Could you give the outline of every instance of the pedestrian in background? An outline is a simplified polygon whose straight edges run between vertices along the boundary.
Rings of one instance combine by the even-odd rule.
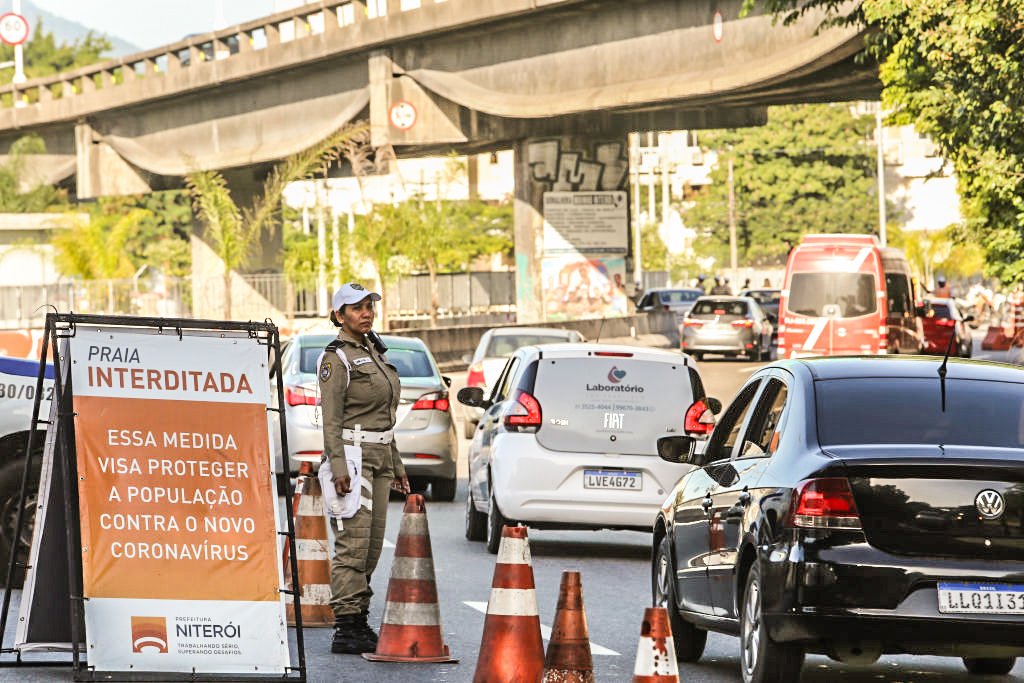
[[[334,556],[331,565],[331,604],[335,617],[335,629],[331,646],[332,653],[357,654],[376,651],[377,636],[367,621],[372,593],[370,579],[379,559],[383,543],[390,489],[409,494],[410,486],[393,439],[400,388],[398,373],[384,355],[387,349],[372,330],[375,314],[374,304],[382,297],[353,282],[343,286],[333,295],[330,321],[340,329],[337,338],[328,344],[318,364],[323,418],[324,456],[329,460],[337,496],[358,496],[361,504],[353,517],[343,520],[343,530],[335,530]],[[361,446],[361,482],[353,488],[346,456],[346,446]]]
[[[936,286],[934,290],[932,290],[931,295],[936,298],[951,298],[951,291],[944,276],[938,276],[936,280]]]

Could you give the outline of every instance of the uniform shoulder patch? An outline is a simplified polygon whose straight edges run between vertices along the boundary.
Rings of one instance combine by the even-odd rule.
[[[322,364],[319,375],[321,381],[325,382],[329,380],[332,374],[332,365],[329,361]]]

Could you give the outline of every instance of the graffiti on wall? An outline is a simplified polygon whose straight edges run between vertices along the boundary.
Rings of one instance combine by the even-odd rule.
[[[532,141],[527,148],[532,178],[536,181],[546,183],[546,191],[584,191],[619,190],[625,187],[628,174],[628,160],[625,154],[625,144],[620,142],[605,142],[595,144],[592,155],[580,150],[563,149],[559,139]]]

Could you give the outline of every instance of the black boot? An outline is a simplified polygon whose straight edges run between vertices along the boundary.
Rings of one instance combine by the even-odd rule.
[[[338,654],[360,654],[376,651],[376,642],[367,637],[360,627],[360,620],[364,618],[360,615],[350,615],[336,616],[335,629],[331,645],[331,652]]]
[[[372,629],[368,623],[368,610],[356,615],[354,615],[356,619],[356,628],[361,636],[365,636],[369,640],[373,642],[375,647],[378,641],[378,634]]]

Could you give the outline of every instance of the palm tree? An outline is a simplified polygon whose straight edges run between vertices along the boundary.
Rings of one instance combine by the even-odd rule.
[[[208,237],[215,252],[224,264],[224,317],[231,318],[231,278],[234,271],[247,265],[257,239],[265,230],[272,234],[279,218],[282,195],[288,183],[324,174],[331,163],[343,155],[348,156],[351,150],[364,149],[369,129],[365,121],[343,127],[320,142],[285,159],[276,166],[265,180],[262,193],[255,197],[251,206],[240,208],[233,199],[224,177],[216,170],[195,170],[187,176],[186,181],[197,214],[206,225]]]

